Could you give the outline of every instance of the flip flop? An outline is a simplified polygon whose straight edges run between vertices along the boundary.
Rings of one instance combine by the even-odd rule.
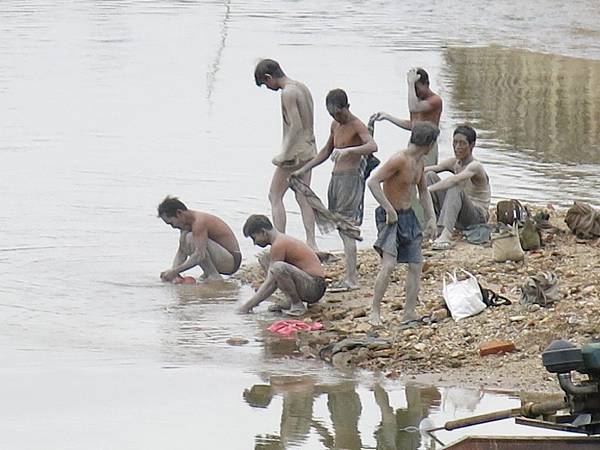
[[[296,309],[282,310],[282,313],[287,316],[294,317],[300,317],[307,313],[307,308],[303,304],[304,308],[302,309]]]
[[[358,287],[351,287],[347,285],[342,281],[336,283],[334,283],[327,288],[327,292],[333,293],[346,292],[347,292],[358,289]]]
[[[453,247],[454,246],[454,242],[450,241],[441,241],[439,242],[435,242],[431,245],[431,249],[436,250],[442,251],[447,250]]]

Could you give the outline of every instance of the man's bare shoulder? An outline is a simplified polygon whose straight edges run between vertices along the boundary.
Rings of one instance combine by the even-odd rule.
[[[351,123],[356,132],[359,133],[368,132],[368,128],[367,127],[359,118],[355,118]]]

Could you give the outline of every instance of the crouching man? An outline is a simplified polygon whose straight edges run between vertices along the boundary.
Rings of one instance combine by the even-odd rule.
[[[304,303],[311,304],[316,302],[322,298],[326,289],[324,270],[315,252],[309,246],[298,240],[277,231],[267,217],[263,215],[251,215],[247,220],[243,228],[243,235],[252,239],[255,245],[262,247],[271,246],[268,258],[264,260],[262,265],[267,271],[267,277],[252,298],[237,310],[241,313],[249,313],[252,309],[270,296],[279,288],[285,296],[287,301],[282,306],[288,315],[299,316],[305,313],[307,308]]]
[[[222,279],[221,275],[231,275],[239,269],[242,257],[237,239],[229,226],[219,217],[203,212],[189,210],[184,203],[174,197],[166,197],[158,207],[158,215],[164,222],[172,227],[180,230],[179,245],[171,268],[162,272],[159,277],[164,281],[174,281],[183,272],[198,265],[204,271],[201,280],[218,280]]]
[[[418,319],[415,310],[419,291],[422,262],[421,248],[422,234],[417,218],[411,207],[411,191],[417,186],[421,205],[425,213],[427,234],[431,236],[435,235],[435,215],[431,198],[424,174],[424,158],[436,143],[439,132],[438,127],[429,122],[416,122],[413,126],[408,148],[393,155],[372,175],[368,182],[369,188],[380,205],[375,211],[378,236],[373,248],[381,255],[381,267],[375,281],[371,320],[372,325],[380,325],[380,303],[389,284],[390,277],[397,263],[407,263],[408,267],[405,288],[406,297],[403,320],[407,322]]]

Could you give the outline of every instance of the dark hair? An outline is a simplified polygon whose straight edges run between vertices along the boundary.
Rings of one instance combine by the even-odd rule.
[[[422,68],[418,68],[417,70],[417,74],[420,76],[418,82],[420,82],[426,85],[427,86],[429,86],[429,76],[427,72]]]
[[[466,137],[469,144],[474,144],[476,141],[476,132],[471,126],[467,125],[460,125],[454,130],[453,135],[454,136],[457,134],[461,134],[465,136]]]
[[[254,214],[248,217],[243,227],[243,233],[246,238],[258,232],[265,231],[269,231],[273,229],[273,225],[267,216]]]
[[[339,108],[349,108],[347,93],[343,90],[338,88],[339,89],[334,89],[329,92],[326,97],[326,105],[330,105],[335,106]]]
[[[277,61],[270,59],[262,59],[257,65],[255,69],[254,76],[257,87],[265,83],[267,74],[271,75],[274,78],[281,78],[285,76],[285,74]]]
[[[431,122],[423,121],[417,121],[413,124],[411,133],[410,142],[411,143],[419,147],[429,147],[436,141],[438,136],[440,132],[439,128]]]
[[[180,201],[177,197],[173,197],[167,196],[158,206],[158,216],[161,217],[161,216],[172,217],[176,216],[178,210],[186,211],[187,209],[184,203]]]

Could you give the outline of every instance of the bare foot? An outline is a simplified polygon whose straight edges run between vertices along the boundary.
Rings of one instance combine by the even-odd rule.
[[[372,312],[370,318],[369,323],[374,326],[380,326],[382,323],[382,321],[379,313],[377,312]]]
[[[404,315],[402,317],[402,322],[407,322],[416,321],[420,319],[418,315],[415,312],[411,311],[405,311]]]
[[[292,305],[290,309],[286,311],[284,311],[284,314],[294,317],[298,317],[303,315],[307,312],[307,308],[305,304],[301,302],[300,304],[296,304]]]

